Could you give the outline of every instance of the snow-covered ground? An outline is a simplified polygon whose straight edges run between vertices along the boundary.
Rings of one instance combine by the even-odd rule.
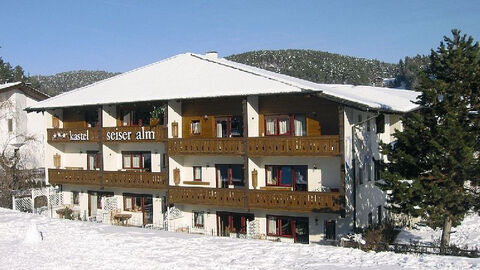
[[[477,248],[480,249],[480,217],[476,214],[468,214],[465,218],[460,226],[452,228],[451,243],[461,248],[468,247],[468,249],[473,249]],[[397,243],[407,243],[414,242],[422,244],[434,244],[439,245],[442,232],[440,229],[434,230],[426,226],[418,226],[414,229],[405,229],[400,232],[396,240]]]
[[[342,248],[317,245],[308,245],[281,243],[259,240],[234,239],[183,234],[128,227],[122,227],[76,221],[54,219],[0,208],[0,269],[327,269],[331,270],[342,269],[403,269],[480,269],[480,259],[426,255],[409,255],[386,252],[378,253]],[[43,241],[39,241],[35,234],[36,230],[42,233]]]

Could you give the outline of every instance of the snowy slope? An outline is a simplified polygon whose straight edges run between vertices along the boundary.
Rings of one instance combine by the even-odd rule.
[[[451,243],[461,248],[468,247],[468,249],[480,249],[480,216],[473,214],[469,214],[464,220],[461,225],[452,229],[451,239]],[[397,243],[403,243],[416,242],[426,244],[439,244],[442,231],[438,229],[434,230],[428,227],[418,227],[415,229],[405,229],[400,232],[396,240]]]
[[[22,213],[0,208],[0,269],[7,269],[327,269],[331,270],[342,269],[464,269],[480,268],[480,259],[459,258],[428,255],[406,255],[387,252],[381,253],[366,253],[359,250],[316,245],[305,245],[271,242],[263,240],[245,240],[182,234],[134,228],[120,227],[76,221],[50,219],[45,217]],[[43,237],[41,242],[23,240],[32,238],[32,223],[36,224]]]

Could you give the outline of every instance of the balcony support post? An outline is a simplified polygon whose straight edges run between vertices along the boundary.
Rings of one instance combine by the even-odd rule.
[[[244,171],[244,177],[245,199],[244,198],[245,205],[245,209],[249,209],[249,168],[248,145],[248,104],[247,97],[245,97],[242,101],[243,133],[243,144],[244,148],[243,159],[244,165],[243,163],[244,168],[243,173]]]
[[[98,106],[98,118],[97,131],[99,135],[98,138],[98,154],[97,158],[100,158],[99,167],[98,178],[100,186],[100,190],[104,188],[104,181],[103,177],[104,167],[103,143],[102,129],[103,125],[103,110],[102,106]]]

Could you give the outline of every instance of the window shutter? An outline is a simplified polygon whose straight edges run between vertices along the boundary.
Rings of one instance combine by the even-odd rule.
[[[59,169],[61,166],[61,158],[60,153],[59,155],[58,153],[54,155],[53,158],[54,167],[57,169]]]
[[[53,128],[59,128],[60,124],[59,125],[59,120],[58,116],[54,115],[52,115],[52,124]]]
[[[102,154],[98,152],[97,152],[95,156],[95,167],[99,169],[102,167]]]

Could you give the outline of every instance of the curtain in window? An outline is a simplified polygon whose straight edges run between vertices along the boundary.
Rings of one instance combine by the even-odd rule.
[[[276,133],[276,119],[272,118],[271,119],[267,119],[266,126],[266,134],[269,135],[275,135]]]
[[[222,123],[219,121],[218,123],[217,121],[216,128],[216,134],[217,138],[219,138],[223,137],[222,127]]]
[[[194,179],[197,180],[201,180],[201,167],[195,167],[194,170]]]
[[[124,154],[123,159],[124,168],[129,168],[133,167],[131,165],[131,156],[129,155],[125,155]]]
[[[283,135],[288,133],[289,129],[288,130],[289,123],[289,119],[279,119],[279,135]]]
[[[305,116],[295,116],[294,123],[294,135],[297,136],[305,136],[306,131],[305,126]]]
[[[133,156],[132,167],[135,168],[140,168],[141,166],[141,158],[142,156],[138,154],[134,154]]]
[[[132,208],[132,197],[128,196],[129,197],[125,197],[125,204],[124,209],[129,210],[133,209]]]
[[[130,126],[130,120],[131,120],[130,116],[130,112],[126,113],[125,113],[123,117],[123,126]]]
[[[203,227],[204,225],[204,216],[203,212],[194,212],[194,220],[195,224],[194,225],[198,227]]]
[[[277,221],[275,217],[268,217],[268,234],[272,234],[275,235],[277,234]]]
[[[276,170],[272,167],[268,167],[266,168],[267,180],[267,184],[270,185],[277,185],[277,183]]]
[[[96,161],[95,158],[96,154],[88,154],[88,170],[95,170]]]
[[[196,121],[194,122],[192,122],[192,133],[195,134],[199,134],[200,132],[200,122]]]

